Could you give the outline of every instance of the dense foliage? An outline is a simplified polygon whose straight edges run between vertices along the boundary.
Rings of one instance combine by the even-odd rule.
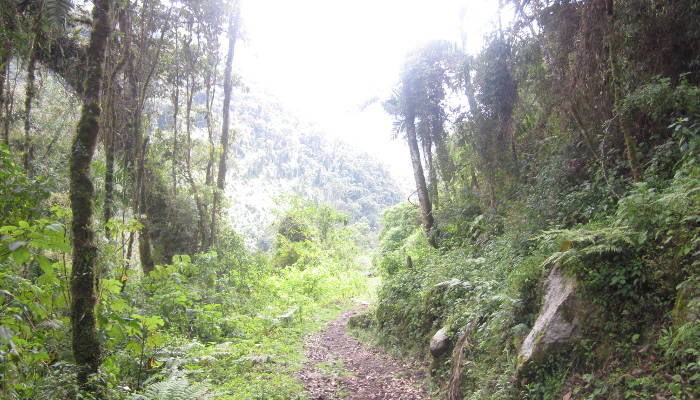
[[[69,1],[8,1],[3,1],[0,16],[0,294],[0,399],[68,398],[293,398],[302,390],[293,376],[300,363],[302,337],[356,299],[371,294],[368,249],[381,209],[396,202],[392,181],[376,162],[361,154],[328,154],[331,146],[315,136],[300,137],[301,123],[275,122],[290,119],[277,105],[251,97],[231,68],[241,18],[239,2],[94,1],[92,5]],[[299,179],[248,205],[230,204],[225,197],[227,186],[243,186],[253,172],[263,175],[261,186],[277,185],[276,177]],[[250,250],[232,227],[231,216],[253,233],[251,242],[266,236],[266,252]],[[285,215],[304,228],[304,235],[291,242],[284,237]],[[309,201],[292,196],[254,210],[255,202],[262,202],[285,192],[307,194]],[[290,166],[291,150],[303,153],[294,163],[310,164],[306,172]],[[240,161],[246,176],[232,181],[231,167]],[[256,163],[274,164],[275,172],[257,171]],[[241,126],[247,130],[235,147],[231,144]],[[336,181],[336,190],[320,190],[324,181]],[[245,158],[264,142],[264,153]],[[353,217],[336,212],[333,206],[351,211]]]
[[[223,229],[210,252],[174,256],[171,264],[156,265],[150,274],[139,279],[124,257],[117,241],[111,240],[102,247],[101,270],[97,311],[99,335],[105,354],[98,378],[105,387],[102,395],[110,398],[139,399],[181,398],[278,399],[296,398],[302,389],[293,376],[301,359],[301,338],[357,298],[369,298],[372,289],[366,278],[369,262],[360,243],[364,240],[363,233],[328,206],[293,198],[283,214],[292,216],[308,229],[305,237],[293,244],[299,255],[295,261],[280,265],[278,256],[249,252],[237,234]],[[68,331],[70,249],[64,226],[70,217],[63,208],[56,206],[43,217],[25,218],[41,197],[25,200],[23,191],[13,192],[20,184],[28,192],[35,190],[30,182],[22,182],[23,172],[9,161],[9,154],[2,152],[6,172],[3,199],[14,202],[18,215],[8,216],[1,229],[0,280],[2,287],[0,346],[2,384],[0,392],[3,398],[63,398],[76,395],[75,376],[77,370],[72,361]],[[115,238],[140,228],[136,222],[126,225],[115,222],[110,225],[110,235]],[[289,252],[290,243],[280,236],[275,255]],[[283,226],[284,217],[276,225]]]
[[[373,315],[369,316],[382,344],[426,358],[429,341],[438,329],[447,326],[453,353],[432,360],[431,369],[435,390],[448,399],[564,399],[695,398],[700,394],[699,312],[700,198],[698,62],[700,32],[696,2],[661,3],[642,1],[511,2],[503,8],[516,11],[513,25],[495,30],[478,56],[463,55],[454,44],[432,43],[408,57],[397,91],[385,105],[412,147],[407,121],[414,124],[426,172],[415,168],[417,190],[429,193],[416,205],[405,203],[386,211],[375,262],[385,277]],[[580,295],[589,302],[592,316],[585,320],[582,339],[528,370],[519,370],[518,351],[540,312],[547,275],[557,265],[580,282]],[[442,156],[431,144],[445,139],[450,162],[432,162]],[[419,129],[442,114],[441,129]],[[435,218],[432,226],[426,226],[425,209]]]
[[[425,359],[432,335],[445,327],[452,351],[430,359],[432,392],[449,399],[693,399],[700,396],[700,26],[695,0],[500,1],[499,23],[479,55],[466,55],[458,45],[444,41],[428,43],[408,56],[394,93],[382,105],[396,120],[394,135],[408,141],[417,195],[377,216],[398,200],[392,181],[376,161],[325,141],[275,104],[249,92],[231,67],[241,23],[240,3],[219,1],[95,0],[92,6],[73,1],[3,0],[0,18],[0,397],[11,399],[58,398],[160,399],[165,398],[283,399],[303,397],[294,373],[300,367],[302,338],[358,297],[371,297],[377,280],[383,279],[372,313],[362,316],[384,346]],[[556,268],[572,279],[587,308],[580,337],[524,368],[519,353],[541,310],[549,274]],[[225,196],[228,185],[237,196],[259,195],[248,204]],[[232,226],[246,233],[258,249],[252,252]]]

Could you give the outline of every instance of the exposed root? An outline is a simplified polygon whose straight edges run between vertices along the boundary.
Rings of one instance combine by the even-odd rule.
[[[457,342],[453,351],[451,374],[448,386],[446,392],[446,400],[460,400],[462,399],[460,387],[461,386],[462,366],[463,362],[466,357],[466,350],[468,350],[471,345],[469,341],[469,330],[461,335]]]

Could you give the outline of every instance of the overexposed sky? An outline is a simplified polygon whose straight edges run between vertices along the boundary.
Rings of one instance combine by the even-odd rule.
[[[408,150],[402,140],[391,140],[392,120],[377,102],[362,111],[360,107],[372,98],[386,99],[396,83],[406,55],[412,50],[431,40],[440,39],[461,42],[461,30],[466,33],[466,49],[473,54],[482,46],[484,33],[493,30],[498,0],[434,0],[430,1],[396,0],[243,0],[242,13],[244,40],[237,45],[234,66],[246,82],[271,94],[302,119],[313,123],[328,136],[341,139],[371,154],[385,162],[397,179],[413,184]]]

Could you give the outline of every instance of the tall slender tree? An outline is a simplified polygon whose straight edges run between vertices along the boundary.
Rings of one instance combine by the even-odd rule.
[[[93,225],[94,199],[94,188],[90,175],[90,166],[95,150],[100,129],[99,120],[101,111],[100,104],[100,97],[102,89],[105,52],[108,38],[112,30],[112,24],[109,17],[112,0],[95,0],[92,14],[93,18],[89,44],[87,50],[87,72],[84,84],[81,116],[72,146],[70,158],[70,198],[73,217],[71,229],[73,241],[73,264],[70,283],[71,303],[72,346],[74,358],[79,368],[77,377],[78,383],[81,387],[97,392],[98,388],[88,386],[89,375],[97,372],[101,361],[101,348],[97,333],[95,310],[97,298],[95,290],[98,277],[96,264],[98,252]]]
[[[431,245],[436,246],[435,236],[433,232],[434,219],[432,211],[432,205],[423,169],[416,131],[416,121],[417,99],[421,97],[415,77],[415,70],[406,65],[399,87],[391,98],[384,103],[385,110],[396,118],[395,125],[395,133],[405,132],[410,154],[421,214],[421,221],[423,229],[428,238]]]
[[[221,200],[225,190],[226,167],[229,143],[230,108],[232,87],[232,63],[234,55],[235,45],[238,36],[240,13],[240,5],[236,3],[233,13],[229,22],[228,34],[229,38],[224,80],[224,93],[222,119],[221,150],[220,154],[217,181],[217,189],[214,193],[210,237],[212,242],[216,234]]]

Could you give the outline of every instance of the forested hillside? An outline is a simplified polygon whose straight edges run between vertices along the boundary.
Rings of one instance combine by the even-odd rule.
[[[2,138],[0,164],[0,399],[74,398],[293,398],[303,391],[297,378],[305,337],[324,322],[373,293],[368,253],[383,208],[398,201],[394,183],[378,162],[346,146],[325,141],[274,102],[250,95],[232,68],[241,22],[239,3],[209,2],[44,2],[3,1],[0,31],[0,109]],[[260,241],[265,251],[249,249],[234,227]],[[339,212],[322,200],[346,211]]]
[[[275,199],[284,194],[298,194],[313,201],[326,203],[341,211],[348,213],[353,223],[362,222],[368,226],[368,240],[375,241],[381,221],[381,214],[387,207],[397,204],[401,199],[401,191],[388,172],[380,162],[342,142],[328,140],[310,124],[304,124],[281,106],[261,95],[255,95],[251,91],[234,96],[235,126],[239,127],[232,150],[235,160],[229,192],[233,205],[230,216],[233,226],[249,243],[265,250],[269,249],[274,238],[274,232],[260,228],[272,224],[274,217],[272,210],[276,208]]]
[[[395,117],[397,137],[405,138],[412,160],[419,207],[405,203],[386,211],[376,260],[384,279],[374,311],[358,318],[355,325],[374,328],[380,344],[426,360],[436,397],[451,399],[694,399],[700,395],[700,280],[699,72],[700,26],[697,1],[662,2],[642,1],[502,1],[498,23],[479,55],[462,54],[459,44],[432,41],[408,56],[393,95],[383,105]]]

